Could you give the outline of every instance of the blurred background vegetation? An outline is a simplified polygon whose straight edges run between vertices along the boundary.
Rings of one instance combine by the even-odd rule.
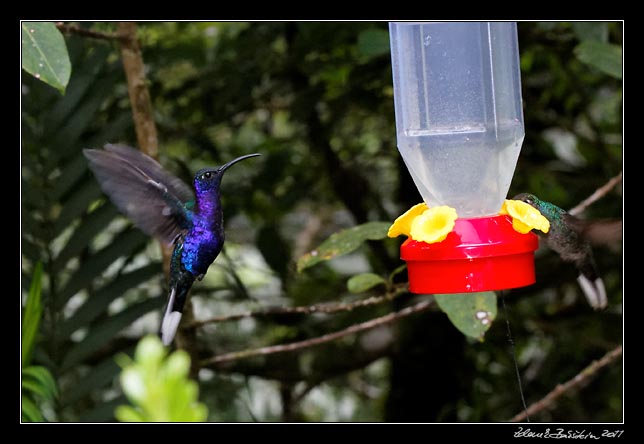
[[[227,237],[224,251],[192,292],[194,317],[200,319],[272,306],[296,306],[364,298],[381,290],[377,287],[357,296],[347,290],[346,281],[357,273],[372,272],[385,277],[402,264],[397,255],[402,238],[368,243],[352,254],[297,272],[294,262],[336,231],[369,221],[390,221],[421,199],[396,149],[391,69],[387,22],[340,22],[168,23],[140,22],[139,33],[160,141],[160,162],[190,184],[195,170],[255,151],[263,155],[255,162],[243,162],[228,171],[222,185]],[[159,245],[131,226],[103,196],[80,150],[117,142],[136,145],[128,92],[117,43],[72,35],[65,35],[73,70],[65,95],[30,76],[22,76],[22,288],[25,301],[38,262],[42,262],[42,317],[31,362],[50,371],[58,387],[57,395],[35,399],[44,418],[50,421],[113,421],[115,407],[126,402],[119,383],[118,353],[132,354],[139,338],[156,331],[166,295]],[[482,341],[468,339],[437,309],[359,334],[302,351],[239,360],[196,371],[200,400],[208,407],[208,421],[505,421],[523,410],[503,310]],[[518,23],[526,136],[509,195],[528,191],[569,210],[622,170],[622,79],[586,63],[578,45],[588,41],[622,45],[622,23]],[[537,284],[505,293],[505,298],[527,402],[532,403],[622,342],[622,245],[594,250],[609,295],[609,309],[596,313],[588,306],[575,279],[577,271],[544,247],[536,253]],[[399,309],[417,297],[407,294],[391,302],[337,314],[271,316],[205,325],[195,330],[193,363],[220,353],[316,337]],[[622,365],[617,362],[531,420],[562,422],[609,422],[622,420]],[[622,217],[621,184],[586,210],[584,218]],[[115,23],[79,23],[82,28],[113,32]]]

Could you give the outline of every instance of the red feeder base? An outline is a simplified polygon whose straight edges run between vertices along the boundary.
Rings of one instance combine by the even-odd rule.
[[[430,293],[457,293],[499,290],[526,286],[535,283],[534,260],[534,252],[538,247],[538,238],[534,233],[521,234],[513,229],[511,218],[505,215],[456,220],[454,230],[441,242],[430,244],[415,241],[410,238],[401,245],[401,259],[407,262],[410,292],[423,294]]]

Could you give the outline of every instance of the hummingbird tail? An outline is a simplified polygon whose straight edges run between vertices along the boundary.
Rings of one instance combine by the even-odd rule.
[[[178,300],[176,297],[176,288],[172,288],[170,294],[168,302],[161,325],[160,334],[163,343],[166,347],[171,344],[174,338],[182,316],[183,303],[185,300],[185,294],[182,300],[181,296]]]
[[[607,305],[607,299],[605,287],[602,279],[598,277],[592,280],[583,274],[579,274],[577,279],[589,303],[595,310],[604,309]]]

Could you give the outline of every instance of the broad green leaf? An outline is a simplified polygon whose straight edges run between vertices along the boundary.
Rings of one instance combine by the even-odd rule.
[[[26,422],[43,422],[45,421],[37,406],[35,404],[28,396],[22,395],[22,404],[21,408],[22,412],[22,420]]]
[[[39,326],[42,313],[41,296],[42,264],[39,261],[34,268],[30,289],[24,310],[22,328],[22,366],[25,367],[29,364]]]
[[[378,285],[386,284],[386,281],[380,276],[376,274],[372,273],[365,273],[353,276],[348,280],[347,285],[348,290],[353,293],[360,293],[368,290]]]
[[[435,298],[442,311],[446,313],[451,322],[464,334],[477,339],[481,339],[490,326],[497,314],[497,300],[495,292],[476,292],[472,293],[444,294],[435,295]]]
[[[363,243],[367,240],[380,240],[386,238],[388,229],[391,224],[388,222],[369,222],[333,234],[316,249],[300,257],[297,263],[297,270],[299,272],[318,263],[332,259],[338,256],[347,254],[357,249]]]
[[[617,45],[591,40],[587,40],[579,44],[573,51],[579,60],[607,74],[618,79],[622,79],[622,48]]]
[[[608,23],[604,22],[572,22],[572,27],[575,34],[580,41],[585,41],[589,40],[601,42],[608,42]]]
[[[32,389],[34,384],[38,386],[34,389],[42,396],[47,399],[53,400],[58,395],[58,391],[56,383],[53,377],[47,368],[42,366],[30,366],[22,369],[22,381],[23,387]]]
[[[114,315],[110,316],[91,329],[87,336],[71,347],[63,359],[61,366],[61,372],[65,372],[82,361],[93,353],[106,343],[113,339],[119,332],[150,311],[158,309],[162,306],[165,297],[154,297],[135,304]]]
[[[371,57],[382,55],[390,52],[390,43],[388,31],[381,29],[368,29],[361,32],[358,36],[358,41],[357,46],[360,54]]]
[[[33,76],[57,89],[64,95],[71,73],[71,64],[64,38],[53,22],[23,22],[21,26],[22,44],[22,68]]]
[[[80,328],[87,326],[102,314],[114,300],[121,296],[128,290],[135,287],[148,280],[156,275],[161,276],[162,272],[160,263],[154,263],[120,275],[91,295],[89,299],[68,319],[64,321],[60,327],[60,336],[67,337]]]

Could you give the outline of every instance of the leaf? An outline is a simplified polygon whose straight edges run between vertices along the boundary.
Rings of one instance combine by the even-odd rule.
[[[145,418],[140,411],[136,410],[132,407],[124,405],[121,405],[116,408],[114,415],[116,419],[120,422],[145,422]]]
[[[76,191],[65,201],[60,215],[53,226],[53,236],[55,237],[61,234],[64,229],[68,228],[72,221],[81,216],[87,209],[91,203],[101,197],[102,193],[98,184],[93,180],[83,182],[82,186],[78,186]]]
[[[75,230],[63,249],[56,257],[51,267],[51,272],[55,273],[61,270],[70,259],[78,254],[89,245],[91,240],[104,230],[111,220],[119,214],[116,208],[111,203],[106,203],[88,214],[82,221],[80,225]]]
[[[70,318],[64,321],[60,327],[59,334],[63,337],[67,337],[80,328],[87,326],[101,315],[115,299],[119,298],[128,290],[136,287],[154,276],[162,273],[161,267],[159,263],[154,263],[117,276],[113,280],[91,295],[87,302],[82,305]]]
[[[380,240],[386,238],[388,229],[391,224],[388,222],[369,222],[333,234],[316,249],[300,257],[297,263],[297,270],[299,272],[320,262],[329,260],[341,255],[347,254],[357,249],[361,244],[367,240]]]
[[[26,367],[30,360],[39,326],[42,313],[41,296],[42,265],[39,261],[35,267],[33,272],[33,276],[28,296],[24,310],[22,329],[22,367]]]
[[[618,79],[622,79],[622,48],[617,45],[591,40],[586,40],[579,44],[573,51],[579,60],[607,74]]]
[[[50,372],[46,367],[40,366],[30,366],[22,369],[22,381],[23,387],[27,388],[41,395],[44,399],[53,400],[58,395],[58,391],[56,383]]]
[[[22,420],[28,422],[45,422],[44,418],[35,404],[28,396],[22,395],[22,404],[21,408],[22,412]]]
[[[59,90],[63,95],[69,81],[71,70],[71,64],[63,36],[53,22],[22,22],[22,68],[36,78]]]
[[[111,340],[122,330],[130,325],[142,316],[153,310],[160,308],[163,302],[164,297],[154,297],[135,304],[126,308],[122,311],[109,317],[96,326],[92,328],[85,338],[71,347],[63,359],[60,368],[61,372],[65,372],[81,362],[101,347],[107,342]]]
[[[59,128],[64,125],[66,120],[75,113],[82,104],[84,100],[91,100],[91,94],[87,94],[95,85],[106,64],[107,59],[111,50],[108,45],[95,45],[90,55],[86,57],[78,57],[73,58],[73,62],[75,69],[74,76],[67,87],[65,96],[56,101],[51,108],[51,112],[45,116],[45,125],[52,129]]]
[[[373,57],[389,53],[390,51],[390,43],[389,34],[387,30],[373,28],[362,31],[358,36],[357,48],[359,53],[365,56]]]
[[[120,257],[129,255],[143,245],[148,241],[148,237],[136,229],[128,229],[116,236],[110,244],[82,262],[78,270],[72,275],[67,283],[57,296],[57,308],[61,308],[75,294],[87,286],[111,264]]]
[[[198,387],[196,382],[189,379],[190,363],[191,357],[185,350],[177,350],[168,355],[168,350],[156,335],[148,335],[139,341],[134,354],[134,360],[126,364],[119,378],[121,386],[128,399],[134,406],[119,407],[114,415],[121,421],[170,422],[195,422],[204,421],[207,417],[208,412],[206,406],[198,402]]]
[[[444,311],[456,328],[466,335],[477,339],[481,339],[490,326],[497,314],[497,301],[495,292],[478,292],[474,293],[442,294],[434,296],[443,313]]]
[[[593,41],[604,42],[608,42],[608,23],[604,22],[572,22],[572,27],[575,34],[580,41],[585,41],[589,40]]]
[[[372,273],[365,273],[353,276],[348,280],[347,285],[348,290],[352,293],[361,293],[368,290],[377,285],[386,284],[386,281],[380,276],[376,274]]]

